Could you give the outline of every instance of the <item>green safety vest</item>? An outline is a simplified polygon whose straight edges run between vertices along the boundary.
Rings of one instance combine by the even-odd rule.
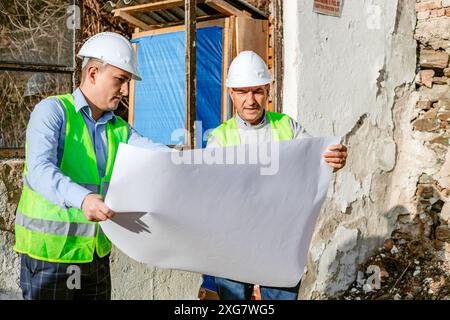
[[[266,111],[267,117],[272,129],[273,139],[276,141],[289,140],[293,140],[293,133],[290,122],[290,117],[284,114]],[[235,117],[233,117],[223,123],[211,132],[211,136],[214,136],[223,147],[240,145],[240,137],[237,128]]]
[[[29,187],[24,179],[23,189],[16,213],[15,230],[15,236],[16,240],[14,250],[20,253],[26,254],[33,258],[52,262],[71,263],[84,263],[92,261],[95,248],[99,257],[103,257],[110,253],[112,245],[110,241],[101,230],[99,223],[88,221],[81,209],[73,208],[62,208],[50,202]],[[118,147],[120,142],[127,143],[129,130],[127,123],[121,118],[116,116],[114,121],[108,121],[106,125],[106,133],[108,144],[108,153],[105,176],[100,179],[94,148],[86,125],[80,112],[75,111],[73,96],[69,94],[56,96],[61,102],[64,107],[66,118],[66,129],[63,154],[59,170],[74,182],[96,193],[104,195],[107,189],[111,176]],[[25,159],[24,177],[27,175],[27,167]]]

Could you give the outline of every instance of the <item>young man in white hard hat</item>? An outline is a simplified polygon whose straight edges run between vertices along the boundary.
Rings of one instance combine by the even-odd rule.
[[[302,127],[287,115],[266,111],[272,79],[266,64],[261,57],[251,51],[242,51],[231,63],[226,84],[229,89],[229,93],[237,112],[235,116],[212,131],[206,147],[224,147],[242,144],[259,143],[277,140],[291,140],[309,136]],[[274,300],[278,299],[293,300],[297,298],[300,282],[296,287],[288,288],[267,287],[216,277],[215,284],[218,296],[222,299],[235,299],[246,300],[257,297],[266,300]],[[347,148],[340,144],[330,146],[328,151],[323,156],[324,160],[336,171],[344,167],[347,156]]]
[[[105,32],[93,36],[86,41],[77,55],[83,58],[81,84],[74,92],[47,98],[38,103],[31,114],[26,135],[26,154],[23,190],[16,213],[15,230],[15,250],[21,254],[20,284],[24,299],[111,299],[111,281],[109,263],[111,243],[102,231],[98,223],[112,217],[114,213],[103,201],[110,179],[119,142],[136,144],[150,148],[166,148],[141,136],[122,119],[113,113],[122,98],[128,95],[128,84],[131,79],[140,80],[135,52],[127,39],[117,33]]]

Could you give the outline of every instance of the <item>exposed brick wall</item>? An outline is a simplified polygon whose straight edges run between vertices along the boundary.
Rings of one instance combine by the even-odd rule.
[[[418,62],[416,80],[416,90],[419,96],[416,106],[416,115],[411,121],[413,130],[412,134],[436,155],[434,173],[423,173],[418,180],[414,201],[416,209],[412,217],[403,216],[399,217],[398,224],[399,228],[393,233],[393,239],[421,239],[434,242],[435,249],[439,250],[448,247],[444,243],[450,243],[450,181],[449,177],[450,155],[449,149],[450,139],[450,40],[447,35],[450,24],[450,0],[416,0],[417,25],[415,36],[417,43]]]
[[[445,30],[442,26],[450,22],[450,16],[445,15],[450,12],[450,0],[416,0],[416,12],[418,21],[415,37],[417,41],[418,62],[416,80],[416,90],[419,95],[415,116],[411,121],[413,130],[412,134],[436,155],[435,174],[428,174],[424,173],[419,177],[414,201],[417,208],[412,217],[399,217],[399,229],[394,232],[393,237],[410,239],[421,238],[439,242],[444,241],[450,241],[448,234],[449,229],[445,203],[450,193],[450,183],[446,186],[446,180],[442,178],[441,172],[446,162],[450,161],[449,151],[450,125],[450,70],[449,65],[450,41],[446,41]]]
[[[257,8],[267,13],[269,9],[269,5],[271,1],[272,0],[247,0],[245,1],[251,4]]]

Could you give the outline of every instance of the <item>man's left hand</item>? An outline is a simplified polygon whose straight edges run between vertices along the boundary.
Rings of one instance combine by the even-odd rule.
[[[332,145],[328,148],[328,152],[324,153],[323,157],[326,163],[330,165],[333,169],[334,168],[333,172],[335,172],[345,166],[347,157],[347,148],[346,146],[339,144],[335,144],[337,145]]]

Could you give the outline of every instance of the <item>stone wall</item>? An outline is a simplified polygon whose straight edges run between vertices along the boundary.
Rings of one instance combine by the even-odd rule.
[[[113,299],[196,299],[201,280],[200,275],[192,273],[160,269],[136,262],[129,258],[114,247],[111,258],[112,292]],[[14,239],[14,226],[15,212],[22,188],[22,183],[23,159],[2,159],[0,163],[0,299],[21,299],[21,294],[19,286],[20,259],[18,254],[13,251]]]

